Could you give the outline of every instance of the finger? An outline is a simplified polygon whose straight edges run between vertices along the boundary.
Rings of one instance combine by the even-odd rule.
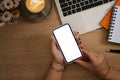
[[[81,40],[78,34],[74,36],[76,37],[75,38],[76,40],[81,42]]]
[[[99,59],[103,59],[104,57],[104,55],[102,54],[97,54],[96,52],[96,58]]]
[[[77,39],[78,46],[82,49],[83,49],[83,46],[81,41],[79,37],[75,39]]]
[[[81,38],[80,40],[79,36],[75,36],[76,40],[80,42],[81,42]]]
[[[83,46],[81,41],[79,40],[77,40],[77,45],[78,43],[79,48],[83,49]]]
[[[92,60],[92,62],[97,60],[96,56],[92,53],[94,52],[90,52],[89,50],[89,52],[85,50],[82,51],[87,55],[90,60],[91,62]]]
[[[51,39],[56,42],[55,37],[53,36],[51,36]]]
[[[80,49],[83,49],[83,44],[82,46],[81,42],[77,42]]]
[[[52,49],[57,49],[56,45],[56,41],[54,37],[52,35],[51,37],[52,41],[51,42]]]
[[[55,44],[55,40],[54,36],[51,36],[51,44],[54,45]]]
[[[100,56],[100,54],[97,54],[94,52],[91,53],[97,58],[101,57]]]
[[[78,32],[74,32],[74,35],[77,41],[79,38],[79,34],[78,36],[79,33]]]
[[[74,32],[74,34],[76,37],[79,33],[80,32]]]
[[[76,41],[77,41],[78,45],[81,45],[81,41],[79,37],[78,32],[74,32]]]
[[[88,68],[89,67],[89,63],[86,62],[81,60],[76,60],[75,62],[83,66],[84,67]]]
[[[76,40],[80,40],[78,33],[77,35],[75,35]]]
[[[82,42],[79,40],[77,40],[77,43],[80,45],[82,45]]]
[[[79,43],[81,43],[81,40],[78,34],[77,36],[75,36],[76,41]]]

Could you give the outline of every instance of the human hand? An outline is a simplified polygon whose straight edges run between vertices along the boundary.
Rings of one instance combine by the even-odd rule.
[[[52,51],[54,58],[55,61],[60,64],[64,64],[64,62],[62,54],[57,45],[56,42],[55,38],[52,36],[51,37],[52,40],[51,45]]]
[[[87,50],[83,51],[84,53],[87,57],[89,61],[80,60],[76,60],[76,64],[77,63],[81,65],[91,71],[95,73],[96,74],[97,74],[102,78],[104,78],[106,75],[109,69],[109,66],[107,62],[103,56],[104,55],[98,54],[94,53],[96,52],[85,51]]]
[[[54,58],[55,61],[60,64],[64,64],[64,61],[63,56],[56,43],[56,41],[54,37],[52,35],[51,37],[52,40],[51,45],[52,51]],[[79,32],[74,32],[74,35],[77,42],[79,45],[81,43],[80,40],[78,33]]]

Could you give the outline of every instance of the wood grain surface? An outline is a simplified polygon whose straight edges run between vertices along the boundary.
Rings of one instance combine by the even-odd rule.
[[[0,28],[0,80],[44,80],[44,78],[49,68],[50,62],[51,64],[52,57],[50,45],[51,39],[51,33],[52,29],[60,25],[60,20],[58,16],[57,10],[56,10],[55,6],[54,6],[49,16],[43,20],[38,22],[39,23],[33,23],[29,22],[23,18],[21,18],[19,19],[17,24],[13,25],[8,25]],[[108,61],[111,66],[116,68],[120,69],[120,54],[108,53],[104,50],[106,50],[110,48],[120,49],[120,45],[118,44],[108,43],[106,39],[107,35],[107,31],[103,29],[99,29],[82,35],[80,35],[81,40],[85,49],[91,50],[96,52],[99,54],[104,54],[105,57]],[[67,65],[64,74],[64,80],[99,80],[98,77],[95,76],[90,72],[84,68],[79,65],[75,64],[69,64],[71,65]]]

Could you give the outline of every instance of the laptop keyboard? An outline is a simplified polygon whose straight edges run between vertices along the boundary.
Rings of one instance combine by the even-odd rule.
[[[59,0],[60,6],[62,10],[63,14],[64,17],[69,15],[74,14],[81,11],[94,7],[107,3],[112,1],[114,0]]]

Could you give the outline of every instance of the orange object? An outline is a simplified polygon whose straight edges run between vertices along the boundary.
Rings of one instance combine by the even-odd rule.
[[[45,5],[45,0],[26,0],[26,6],[29,11],[34,13],[38,13],[39,12],[43,9],[44,9]]]
[[[109,30],[111,18],[112,13],[112,9],[111,9],[102,20],[100,23],[106,30]],[[118,1],[113,5],[116,6],[120,6],[120,0],[116,0]]]

